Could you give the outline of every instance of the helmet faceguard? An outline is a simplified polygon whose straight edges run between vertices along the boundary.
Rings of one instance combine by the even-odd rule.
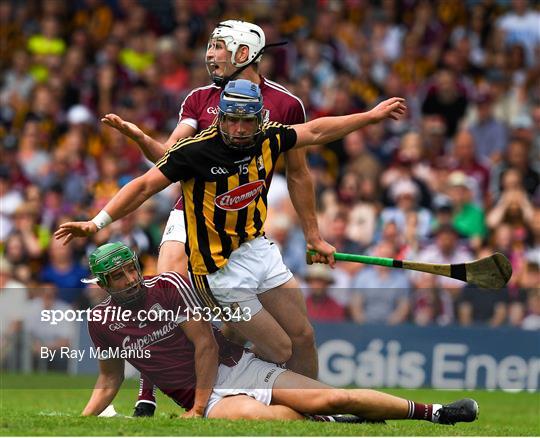
[[[82,281],[86,283],[96,283],[108,292],[117,304],[124,307],[130,307],[135,306],[141,302],[145,295],[146,290],[143,284],[143,277],[137,255],[131,249],[121,242],[115,242],[106,244],[99,247],[89,256],[89,266],[91,271],[95,278],[91,279],[83,279]],[[127,286],[119,289],[114,288],[113,284],[124,276],[130,278],[132,269],[136,271],[136,275],[135,280],[130,282]]]
[[[261,132],[263,121],[263,100],[259,86],[247,80],[239,79],[228,83],[221,94],[219,104],[219,113],[218,120],[220,132],[224,141],[230,148],[238,150],[246,150],[252,148],[256,143]],[[244,124],[240,130],[233,128],[238,132],[231,132],[231,128],[240,123]],[[251,132],[242,132],[243,128],[247,129],[251,128]]]
[[[258,63],[265,47],[265,35],[263,30],[257,25],[247,22],[235,20],[229,20],[219,23],[212,33],[209,39],[208,49],[219,40],[224,42],[226,49],[231,52],[231,63],[237,70],[228,75],[219,76],[215,74],[215,61],[206,62],[208,72],[215,84],[219,86],[223,86],[239,74],[244,69],[253,63]],[[247,59],[243,62],[237,62],[236,57],[237,51],[242,46],[247,46],[249,51]]]

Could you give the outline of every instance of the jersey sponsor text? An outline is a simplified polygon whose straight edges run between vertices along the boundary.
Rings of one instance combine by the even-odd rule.
[[[225,210],[239,210],[248,206],[262,191],[264,184],[264,180],[259,180],[242,185],[215,198],[215,204],[219,207]]]

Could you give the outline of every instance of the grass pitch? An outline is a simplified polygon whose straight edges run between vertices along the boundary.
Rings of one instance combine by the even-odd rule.
[[[388,421],[386,425],[355,425],[307,422],[198,420],[183,420],[179,418],[181,411],[176,405],[162,394],[158,395],[158,409],[154,418],[133,419],[129,418],[82,418],[78,416],[90,395],[95,377],[69,377],[49,374],[28,376],[6,375],[0,376],[0,435],[7,436],[31,435],[36,436],[53,435],[66,436],[121,436],[130,435],[153,436],[327,436],[540,436],[540,393],[508,393],[497,391],[440,391],[427,389],[415,390],[388,389],[388,393],[419,401],[446,403],[462,397],[471,397],[478,401],[480,408],[480,417],[475,423],[461,423],[455,426],[441,426],[421,421]],[[114,402],[115,409],[120,414],[131,415],[137,392],[137,382],[126,381]]]

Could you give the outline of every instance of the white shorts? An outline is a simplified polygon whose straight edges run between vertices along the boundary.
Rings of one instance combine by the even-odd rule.
[[[186,229],[184,221],[184,211],[182,210],[173,209],[170,213],[167,223],[164,230],[160,246],[167,241],[174,241],[186,244],[187,235],[186,237]]]
[[[241,394],[247,395],[269,406],[272,399],[272,389],[276,378],[286,370],[275,364],[264,361],[255,357],[254,353],[248,352],[244,352],[242,357],[236,366],[230,367],[220,364],[218,368],[217,379],[205,410],[205,417],[207,417],[211,410],[219,401],[225,397]]]
[[[244,243],[232,252],[226,265],[215,273],[204,276],[204,281],[212,296],[213,301],[217,302],[221,307],[233,309],[240,309],[240,313],[247,315],[245,308],[249,308],[249,318],[260,311],[262,307],[257,295],[277,287],[287,282],[293,275],[284,263],[277,245],[265,237],[259,237]],[[192,284],[196,285],[201,283],[192,278]],[[200,288],[196,287],[197,292],[201,293]],[[203,296],[200,301],[205,302]]]

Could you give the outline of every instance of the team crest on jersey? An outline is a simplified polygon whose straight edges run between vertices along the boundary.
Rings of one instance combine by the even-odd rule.
[[[164,309],[163,308],[160,303],[156,303],[152,305],[149,311],[152,312],[157,312],[155,313],[163,312]]]
[[[264,169],[264,161],[262,156],[258,156],[257,159],[257,168],[259,171]]]
[[[258,180],[240,186],[216,197],[215,200],[215,205],[224,210],[233,211],[242,209],[248,206],[252,201],[256,199],[263,189],[264,185],[264,180]]]

